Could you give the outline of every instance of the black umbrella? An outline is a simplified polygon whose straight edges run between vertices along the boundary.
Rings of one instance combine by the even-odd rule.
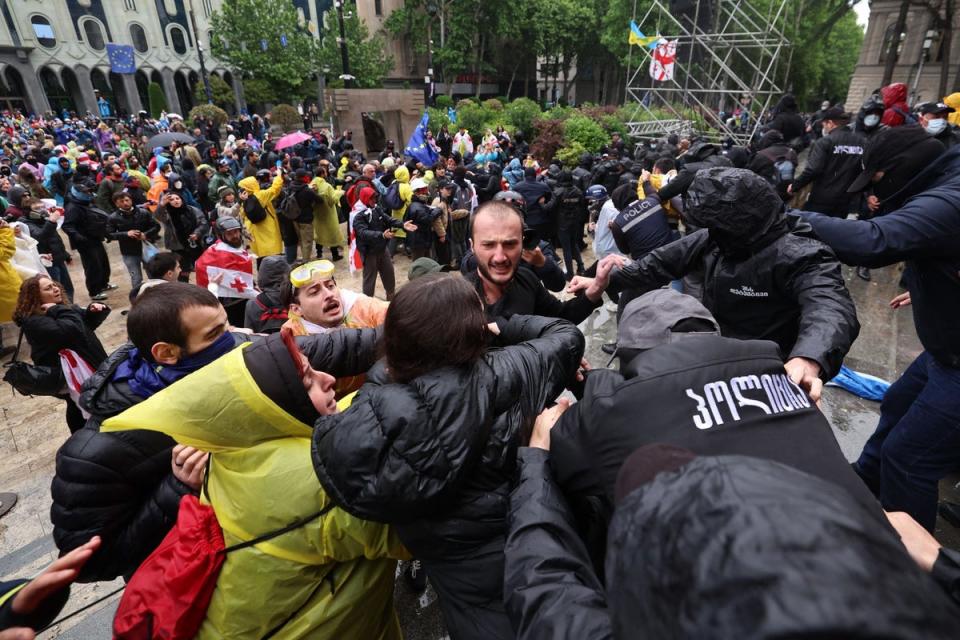
[[[147,141],[147,148],[152,149],[159,147],[168,147],[171,143],[175,142],[187,144],[191,144],[195,142],[194,138],[188,134],[177,132],[166,132],[155,135]]]

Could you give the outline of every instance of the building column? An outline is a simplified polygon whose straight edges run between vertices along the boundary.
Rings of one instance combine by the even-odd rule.
[[[240,80],[236,74],[232,73],[231,75],[232,83],[232,87],[234,92],[235,104],[238,115],[246,110],[247,106],[243,89],[242,80]]]
[[[160,70],[163,81],[163,86],[168,105],[168,112],[174,112],[183,115],[179,97],[174,79],[174,74],[172,70],[168,69]]]
[[[38,114],[42,114],[50,110],[50,105],[39,78],[38,72],[30,65],[17,64],[12,66],[18,71],[21,77],[25,94],[24,98],[31,110]]]
[[[126,103],[129,107],[129,113],[135,115],[143,108],[137,88],[134,74],[121,74],[122,82],[122,91],[124,92]]]
[[[95,92],[90,75],[91,70],[84,67],[78,67],[75,71],[75,73],[80,91],[81,104],[76,105],[78,109],[85,112],[88,111],[92,114],[99,116],[99,110],[97,105]]]

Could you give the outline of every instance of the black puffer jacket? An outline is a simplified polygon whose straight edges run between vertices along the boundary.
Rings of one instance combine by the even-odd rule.
[[[30,213],[20,219],[29,229],[31,238],[38,242],[37,251],[42,254],[51,254],[55,263],[64,263],[69,256],[57,229],[57,225],[44,217],[35,219]]]
[[[567,321],[529,316],[516,316],[500,323],[502,343],[515,345],[491,351],[472,367],[441,369],[403,385],[389,383],[380,364],[374,369],[346,412],[318,420],[314,433],[313,458],[318,477],[330,497],[344,510],[365,519],[396,524],[403,543],[424,565],[438,596],[452,638],[503,639],[515,637],[502,603],[503,559],[508,497],[516,464],[516,452],[535,416],[572,380],[584,348],[584,336]]]
[[[36,365],[60,368],[59,350],[64,349],[72,349],[94,369],[108,357],[95,331],[111,312],[109,308],[97,311],[68,304],[58,304],[49,308],[45,313],[28,316],[23,321],[21,325],[24,337],[30,346],[32,360]]]
[[[564,498],[552,480],[545,450],[521,449],[521,480],[511,497],[510,534],[506,550],[505,595],[520,640],[566,639],[595,640],[646,638],[836,638],[943,639],[955,637],[958,608],[933,580],[916,566],[878,509],[869,509],[823,480],[775,462],[740,456],[698,457],[676,471],[665,471],[627,495],[618,507],[611,526],[605,592],[591,569]]]
[[[723,336],[744,339],[768,339],[778,344],[785,359],[804,357],[819,363],[824,381],[834,377],[860,329],[853,300],[847,290],[837,258],[826,244],[797,233],[809,233],[809,226],[792,216],[785,216],[779,197],[763,178],[745,169],[713,169],[700,172],[690,192],[691,204],[685,215],[701,229],[654,251],[611,276],[614,289],[630,289],[639,294],[663,286],[702,265],[704,272],[703,303],[718,320]]]
[[[805,207],[807,209],[845,217],[848,212],[856,209],[856,201],[859,197],[847,193],[847,189],[863,170],[861,159],[866,143],[866,138],[846,127],[838,127],[815,142],[811,147],[804,170],[793,183],[793,190],[797,191],[812,182],[811,192]]]
[[[99,425],[108,418],[119,414],[143,399],[131,391],[126,382],[116,383],[112,380],[115,370],[127,356],[133,345],[127,344],[112,354],[85,384],[80,403],[92,416],[85,427],[70,436],[57,453],[56,472],[51,489],[53,504],[51,508],[54,541],[63,554],[81,545],[96,534],[103,538],[100,550],[85,564],[80,581],[102,581],[130,575],[157,546],[175,522],[181,497],[192,491],[171,474],[172,438],[157,432],[140,430],[103,433]],[[308,357],[313,367],[335,375],[356,373],[370,367],[374,361],[377,330],[343,330],[326,335],[298,338],[301,349]],[[233,334],[237,344],[250,340],[247,335]]]
[[[142,231],[149,241],[154,243],[158,241],[161,228],[159,224],[145,207],[135,207],[128,212],[117,209],[109,216],[107,223],[108,237],[117,241],[122,255],[142,255],[143,243],[128,236],[129,231]]]

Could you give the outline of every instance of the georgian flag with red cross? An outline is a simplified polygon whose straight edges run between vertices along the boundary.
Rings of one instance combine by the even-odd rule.
[[[254,261],[255,255],[242,248],[235,248],[219,240],[208,248],[197,260],[195,266],[198,286],[208,288],[219,298],[256,298],[258,292],[253,274]]]

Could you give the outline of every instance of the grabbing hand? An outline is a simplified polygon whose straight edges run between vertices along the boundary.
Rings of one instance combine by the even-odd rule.
[[[127,232],[127,236],[133,239],[142,240],[143,238],[143,233],[137,230],[130,230]]]
[[[91,303],[88,307],[89,311],[96,313],[104,311],[108,307],[100,303]]]
[[[389,229],[384,231],[382,235],[385,239],[390,240],[394,238],[395,236],[393,229]]]
[[[820,370],[819,364],[812,360],[801,357],[794,357],[787,361],[784,366],[789,377],[792,381],[803,389],[818,406],[823,388],[823,381],[819,378]]]
[[[912,304],[911,296],[910,292],[906,292],[898,295],[889,302],[891,308],[896,309],[902,308],[908,306]]]
[[[562,415],[571,405],[571,401],[566,398],[560,398],[554,406],[546,409],[538,415],[536,419],[530,441],[528,446],[550,451],[550,431]]]
[[[876,212],[880,207],[880,201],[878,197],[874,195],[868,196],[866,201],[868,209],[872,212]]]
[[[585,373],[592,370],[592,366],[586,358],[581,358],[580,365],[576,373],[576,382],[583,382],[585,379]]]
[[[539,268],[545,265],[546,258],[539,246],[532,250],[522,249],[521,258],[532,266]]]
[[[18,592],[14,597],[11,607],[14,613],[21,615],[29,615],[36,611],[47,598],[71,584],[77,577],[81,569],[101,544],[100,536],[94,536],[88,542],[66,554],[52,563]],[[0,639],[13,638],[34,638],[32,630],[10,629],[0,634]]]
[[[413,232],[417,231],[418,227],[413,221],[408,220],[403,223],[403,227],[406,231]]]
[[[40,306],[40,310],[44,312],[45,313],[51,308],[57,304],[55,303],[45,303]]]
[[[200,489],[206,464],[208,457],[207,453],[185,445],[176,445],[173,449],[171,462],[173,475],[179,480],[196,491]]]

